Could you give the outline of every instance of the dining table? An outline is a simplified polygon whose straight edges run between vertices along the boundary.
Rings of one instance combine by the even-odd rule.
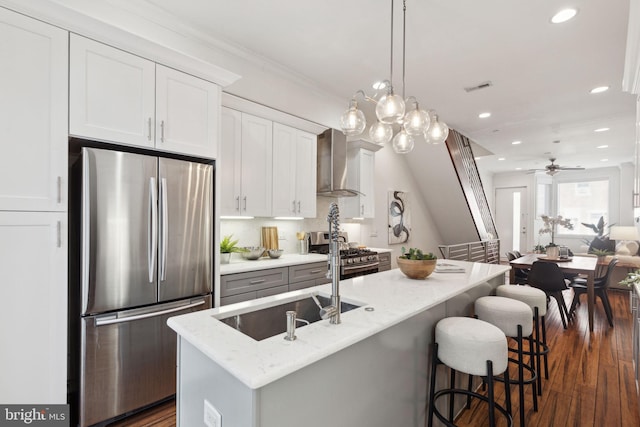
[[[557,264],[564,273],[576,273],[586,276],[587,282],[588,310],[588,318],[589,330],[593,332],[595,299],[594,285],[595,275],[598,268],[598,258],[589,256],[574,256],[566,258],[550,258],[543,254],[528,254],[510,261],[511,268],[510,273],[510,283],[515,283],[515,269],[530,269],[534,262],[553,262]]]

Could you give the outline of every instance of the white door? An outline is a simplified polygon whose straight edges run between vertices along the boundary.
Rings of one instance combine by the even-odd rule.
[[[242,174],[241,183],[242,187],[241,208],[241,215],[268,217],[272,216],[272,160],[273,122],[268,120],[242,113]]]
[[[220,100],[219,87],[212,83],[157,64],[156,69],[156,147],[163,150],[210,158],[217,158],[217,142],[218,120]]]
[[[0,270],[2,274],[0,281],[0,335],[4,347],[0,353],[0,376],[2,383],[0,390],[0,401],[4,404],[64,404],[67,399],[67,248],[66,213],[20,212],[0,212]]]
[[[317,169],[317,139],[316,135],[298,130],[296,141],[296,200],[297,215],[307,218],[316,218]]]
[[[220,152],[218,158],[216,179],[220,184],[220,214],[224,216],[237,216],[241,215],[241,161],[242,139],[242,113],[236,110],[222,107],[221,112],[221,131]]]
[[[496,188],[495,201],[495,218],[498,235],[500,239],[501,257],[504,257],[505,251],[517,250],[524,253],[529,249],[527,223],[528,225],[527,195],[527,191],[526,187],[514,187],[512,188]]]
[[[299,165],[297,158],[296,129],[277,123],[273,123],[273,175],[272,210],[273,216],[292,217],[297,215],[296,190],[296,180],[295,178]]]
[[[70,56],[69,133],[76,136],[152,148],[154,144],[155,97],[155,63],[100,43],[72,34],[70,41]]]
[[[67,185],[67,149],[68,133],[67,129],[68,33],[58,28],[0,8],[0,59],[0,135],[0,210],[29,211],[67,211],[66,189]]]

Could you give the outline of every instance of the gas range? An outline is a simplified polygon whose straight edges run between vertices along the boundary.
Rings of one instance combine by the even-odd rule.
[[[347,244],[348,237],[346,232],[342,232],[339,237],[340,243],[340,278],[341,280],[378,272],[379,259],[377,252],[366,248],[349,248]],[[309,237],[310,241],[309,252],[323,254],[329,254],[329,247],[330,241],[328,232],[310,232]]]

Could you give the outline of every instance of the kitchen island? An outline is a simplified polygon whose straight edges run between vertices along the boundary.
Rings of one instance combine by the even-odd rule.
[[[201,425],[206,401],[221,414],[223,426],[243,426],[251,427],[324,426],[328,422],[335,426],[415,426],[424,424],[428,374],[428,361],[435,323],[444,317],[469,314],[470,308],[477,297],[491,293],[494,288],[503,283],[508,266],[446,260],[465,267],[465,273],[434,273],[425,280],[409,280],[397,269],[341,281],[340,290],[342,300],[362,307],[342,314],[341,325],[330,325],[327,319],[296,329],[296,341],[285,341],[282,333],[258,342],[218,320],[297,299],[311,293],[330,295],[330,284],[171,318],[167,324],[178,333],[178,366],[177,419],[180,426]]]

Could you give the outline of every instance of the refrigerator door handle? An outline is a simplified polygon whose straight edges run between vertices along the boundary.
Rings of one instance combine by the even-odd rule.
[[[154,311],[147,313],[136,315],[120,318],[116,317],[116,315],[108,315],[101,317],[96,317],[95,322],[95,326],[101,326],[120,323],[130,322],[147,318],[155,317],[167,314],[174,312],[181,311],[195,307],[205,304],[205,300],[204,299],[197,302],[186,305],[158,311]]]
[[[162,178],[160,187],[161,215],[160,225],[161,229],[160,231],[161,235],[160,250],[160,281],[166,280],[166,268],[168,229],[168,204],[167,185],[166,178]]]
[[[149,221],[148,248],[148,265],[149,283],[154,283],[154,275],[156,267],[155,264],[157,256],[157,199],[157,189],[155,177],[149,177],[149,206],[148,213],[150,221]]]

